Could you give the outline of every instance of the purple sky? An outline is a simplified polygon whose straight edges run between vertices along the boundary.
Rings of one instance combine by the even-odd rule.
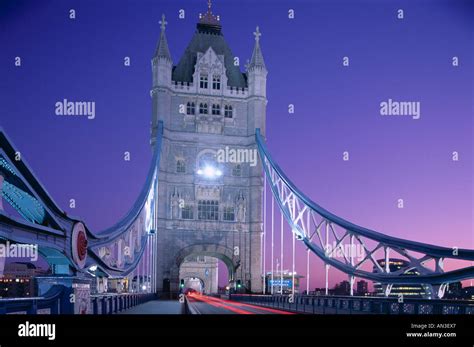
[[[214,0],[214,12],[220,15],[224,34],[233,52],[243,63],[252,55],[254,26],[260,25],[262,48],[268,70],[267,140],[270,151],[289,177],[313,200],[327,209],[355,223],[394,236],[451,247],[473,248],[473,84],[473,3],[468,1],[358,1],[222,1]],[[194,33],[198,13],[206,10],[206,1],[88,1],[1,1],[0,6],[0,124],[17,146],[57,203],[69,213],[83,218],[91,229],[99,230],[112,224],[129,209],[144,182],[151,155],[149,141],[151,69],[150,62],[159,34],[158,20],[164,12],[168,20],[167,38],[175,65]],[[96,101],[95,120],[54,116],[54,103],[63,99]],[[388,99],[421,102],[421,119],[414,120],[409,117],[384,117],[379,114],[379,103]],[[323,285],[323,266],[314,258],[311,287]],[[297,271],[305,272],[305,252],[299,247],[302,256],[298,256]],[[335,273],[331,275],[331,285],[346,277]],[[396,12],[401,7],[405,12],[405,20],[397,20]],[[76,210],[68,209],[69,198],[77,199]],[[77,18],[73,21],[68,18],[69,8],[75,8]],[[342,67],[342,56],[350,57],[350,67]],[[350,151],[350,162],[342,161],[342,151]],[[288,8],[295,9],[295,20],[287,19]],[[131,56],[131,67],[123,67],[124,56]],[[397,198],[404,198],[405,209],[397,209]],[[177,11],[185,8],[187,18],[179,20]],[[124,150],[131,152],[131,162],[123,161]],[[459,56],[459,67],[451,66],[452,56]],[[460,161],[452,162],[452,151],[459,151]],[[16,55],[22,58],[22,67],[13,66]],[[295,104],[295,115],[288,114],[289,103]]]

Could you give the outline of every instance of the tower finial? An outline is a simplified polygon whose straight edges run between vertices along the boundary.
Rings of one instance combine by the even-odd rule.
[[[169,50],[169,49],[166,38],[165,30],[168,23],[165,19],[165,15],[163,13],[161,19],[159,22],[161,29],[160,37],[158,43],[155,53],[155,56],[159,57],[163,57],[169,59],[171,62],[171,56]]]
[[[213,26],[220,30],[220,19],[218,15],[213,15],[212,12],[212,4],[211,0],[207,0],[207,12],[203,14],[199,13],[199,23],[201,24]]]
[[[249,65],[247,69],[249,70],[257,66],[265,68],[265,65],[259,41],[260,40],[260,36],[262,35],[260,31],[259,26],[256,26],[256,31],[253,33],[255,37],[255,45],[251,60]]]
[[[168,23],[167,21],[166,23],[165,16],[166,15],[162,14],[162,18],[159,22],[162,31],[165,31],[166,26]]]
[[[256,29],[257,30],[253,33],[255,37],[255,40],[258,44],[261,35],[263,34],[260,33],[259,26],[257,26]]]

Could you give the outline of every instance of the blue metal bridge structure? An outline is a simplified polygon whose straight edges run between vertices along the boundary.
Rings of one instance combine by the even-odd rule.
[[[83,220],[70,216],[57,205],[3,130],[0,131],[0,188],[2,197],[20,216],[13,216],[0,207],[0,242],[15,245],[35,245],[52,270],[52,275],[38,278],[39,296],[34,298],[0,299],[0,314],[22,310],[28,313],[40,313],[43,308],[49,313],[110,313],[125,309],[151,298],[156,291],[156,232],[159,166],[164,123],[160,123],[146,180],[138,197],[128,213],[114,225],[102,231],[91,230]],[[292,183],[270,154],[260,131],[256,129],[256,141],[264,176],[280,213],[293,233],[293,244],[300,241],[305,247],[309,258],[311,252],[325,263],[327,295],[329,269],[333,268],[348,275],[352,295],[355,278],[365,279],[381,284],[387,296],[393,286],[403,284],[417,284],[427,286],[434,299],[442,298],[449,283],[474,278],[474,267],[470,266],[474,258],[474,250],[449,248],[397,238],[356,225],[326,210],[314,202]],[[456,270],[444,271],[444,262],[452,259],[465,262],[465,266]],[[404,267],[391,272],[389,261],[393,256],[404,259]],[[350,250],[356,246],[364,250],[364,257],[358,260]],[[254,297],[267,305],[274,305],[282,300]],[[71,294],[77,299],[68,303]],[[335,252],[343,255],[335,258]],[[112,296],[110,292],[122,294]]]

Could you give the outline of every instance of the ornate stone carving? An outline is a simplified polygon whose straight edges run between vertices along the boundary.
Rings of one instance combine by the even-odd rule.
[[[246,205],[245,198],[242,192],[240,192],[238,197],[236,201],[237,211],[236,221],[239,222],[244,223],[245,221],[246,209]]]
[[[171,196],[171,218],[174,219],[179,219],[180,215],[180,208],[181,210],[180,203],[181,197],[176,187],[175,187],[173,192]]]
[[[219,187],[217,186],[197,186],[196,191],[196,199],[199,200],[220,200],[221,191]]]

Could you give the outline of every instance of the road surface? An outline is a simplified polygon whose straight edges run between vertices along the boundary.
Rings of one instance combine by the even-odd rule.
[[[188,302],[191,313],[196,314],[293,314],[293,313],[285,311],[264,307],[238,302],[192,293],[187,295]]]

